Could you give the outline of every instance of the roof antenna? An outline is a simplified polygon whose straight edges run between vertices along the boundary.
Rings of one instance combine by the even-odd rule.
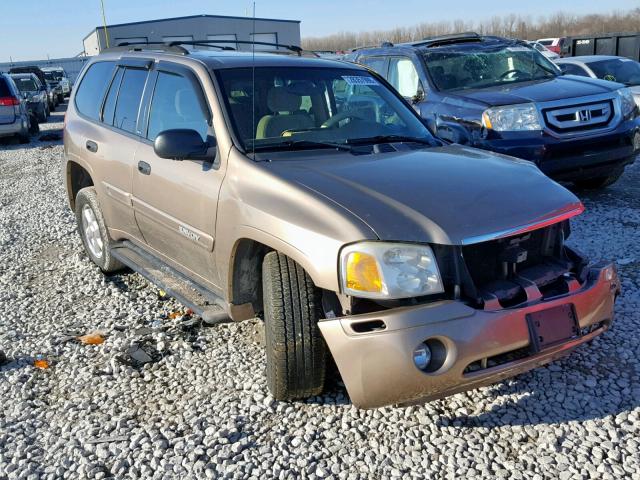
[[[252,141],[253,153],[253,161],[255,161],[256,149],[256,113],[255,109],[256,105],[255,100],[255,43],[252,43],[252,133],[253,137]],[[253,5],[253,20],[252,24],[253,36],[252,40],[255,42],[256,36],[256,4],[254,0]]]

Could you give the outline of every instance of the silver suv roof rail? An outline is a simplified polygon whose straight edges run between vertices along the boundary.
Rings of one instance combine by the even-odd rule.
[[[254,41],[232,40],[199,40],[197,41],[183,41],[161,42],[123,42],[114,47],[102,50],[106,52],[131,51],[150,51],[174,53],[182,55],[187,55],[191,52],[187,49],[182,45],[193,46],[200,46],[235,51],[236,49],[230,45],[244,44],[255,45],[271,46],[288,50],[300,56],[306,51],[299,46],[277,43]],[[229,46],[224,46],[219,44],[229,44]]]
[[[235,50],[235,48],[222,46],[219,44],[228,44],[232,45],[236,44],[249,45],[256,45],[271,46],[279,48],[284,48],[301,56],[304,51],[300,46],[276,43],[256,41],[232,40],[200,40],[198,41],[175,41],[167,43],[170,46],[176,46],[187,45],[198,46],[217,47],[226,50]]]
[[[115,46],[102,50],[102,52],[133,52],[146,51],[161,52],[174,53],[182,55],[186,55],[190,52],[188,50],[179,46],[173,46],[167,43],[161,42],[123,42]]]

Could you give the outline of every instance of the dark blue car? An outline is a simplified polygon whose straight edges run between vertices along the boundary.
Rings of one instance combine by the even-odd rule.
[[[370,67],[383,77],[418,110],[433,133],[445,140],[465,144],[533,161],[544,172],[555,179],[573,182],[582,188],[598,188],[612,184],[622,175],[625,166],[633,162],[640,145],[638,109],[630,90],[617,83],[563,74],[555,65],[523,41],[470,33],[433,38],[408,44],[384,44],[380,47],[359,49],[348,55],[347,59]],[[364,104],[368,100],[364,97],[357,100]]]

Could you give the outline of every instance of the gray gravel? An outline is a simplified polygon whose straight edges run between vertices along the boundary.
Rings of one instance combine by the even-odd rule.
[[[629,169],[621,182],[601,193],[581,194],[588,211],[575,224],[571,243],[591,256],[618,259],[624,289],[617,306],[618,315],[612,330],[563,361],[499,384],[418,407],[360,411],[351,406],[342,387],[336,383],[325,396],[293,404],[275,402],[267,392],[263,370],[262,335],[259,321],[183,331],[174,320],[160,318],[181,307],[172,300],[163,301],[145,280],[133,273],[104,277],[83,254],[72,214],[66,205],[60,170],[61,142],[35,142],[27,146],[0,145],[0,345],[12,361],[0,369],[0,478],[309,478],[561,478],[640,478],[640,406],[639,291],[640,163]],[[136,369],[115,360],[134,341],[144,338],[161,351],[161,361]],[[66,334],[100,331],[106,335],[105,344],[92,346],[66,340]],[[34,368],[32,360],[39,354],[53,363],[47,371]],[[59,130],[61,123],[49,123],[43,127]]]

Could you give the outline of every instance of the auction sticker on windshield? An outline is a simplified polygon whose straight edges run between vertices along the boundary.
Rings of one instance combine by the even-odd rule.
[[[368,76],[341,76],[349,85],[354,86],[378,86],[379,82],[375,78]]]

